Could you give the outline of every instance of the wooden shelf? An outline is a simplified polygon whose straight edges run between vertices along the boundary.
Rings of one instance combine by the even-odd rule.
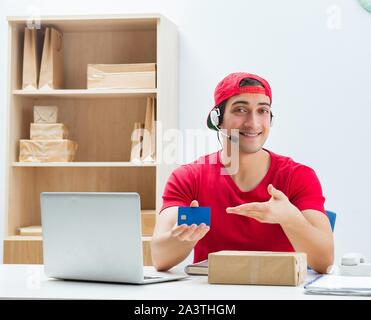
[[[164,18],[161,14],[153,13],[144,14],[130,13],[128,14],[118,14],[96,15],[78,15],[56,16],[43,16],[41,21],[43,25],[56,25],[63,32],[88,32],[119,31],[126,30],[130,31],[135,30],[156,30],[158,20],[164,20]],[[13,26],[21,25],[23,27],[29,19],[27,16],[12,16],[7,17],[8,23]]]
[[[142,215],[143,214],[154,215],[156,214],[156,210],[141,210]]]
[[[151,97],[155,97],[157,93],[157,89],[114,89],[110,90],[104,89],[61,89],[57,90],[13,90],[13,95],[27,97],[47,97],[70,98],[111,98],[126,97],[130,98]]]
[[[156,220],[156,210],[141,210],[141,215],[142,235],[145,236],[152,236],[153,234],[154,229]]]
[[[157,164],[153,162],[143,162],[139,163],[131,162],[13,162],[12,165],[14,167],[156,167]]]
[[[156,98],[155,119],[160,123],[162,132],[178,128],[178,36],[176,26],[163,16],[158,14],[104,15],[39,17],[43,23],[41,33],[49,25],[63,32],[63,90],[29,89],[22,90],[23,46],[27,17],[8,17],[9,36],[7,62],[9,66],[7,98],[7,139],[5,207],[4,222],[5,227],[4,250],[4,263],[42,263],[42,236],[17,236],[19,227],[41,225],[40,192],[137,192],[140,196],[141,208],[153,208],[141,212],[143,250],[145,265],[151,265],[150,242],[158,212],[162,203],[162,193],[168,178],[177,165],[163,162],[129,162],[132,145],[131,137],[135,123],[145,123],[148,98]],[[58,106],[58,122],[65,124],[69,131],[68,139],[76,141],[78,146],[74,162],[51,162],[47,163],[19,162],[20,140],[30,138],[30,124],[34,122],[33,106]],[[92,63],[116,64],[156,63],[156,89],[87,89],[87,65]],[[158,143],[162,137],[159,133],[156,137],[156,150],[160,150]]]
[[[40,241],[42,240],[42,236],[28,236],[15,235],[6,237],[5,238],[4,240],[13,241]]]

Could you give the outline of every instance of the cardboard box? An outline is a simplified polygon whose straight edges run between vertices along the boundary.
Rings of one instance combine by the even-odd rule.
[[[208,254],[208,282],[216,284],[238,284],[261,285],[275,285],[298,286],[304,282],[307,272],[307,258],[306,253],[286,252],[248,251],[220,251]]]
[[[58,117],[58,110],[57,106],[34,106],[34,123],[57,123]]]
[[[146,63],[144,64],[88,64],[87,71],[87,89],[124,89],[147,88],[156,88],[156,63]]]
[[[31,123],[30,130],[30,139],[33,140],[54,140],[67,139],[68,137],[68,129],[64,124],[60,123]]]
[[[19,161],[24,162],[68,162],[74,160],[77,147],[77,143],[73,141],[69,140],[20,140],[20,152]]]

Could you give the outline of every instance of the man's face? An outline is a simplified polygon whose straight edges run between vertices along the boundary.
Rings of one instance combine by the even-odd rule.
[[[239,129],[239,150],[243,153],[255,153],[261,149],[268,137],[270,129],[270,99],[263,94],[245,93],[230,98],[226,105],[222,123],[220,126],[221,129],[227,129],[229,135],[231,129]]]

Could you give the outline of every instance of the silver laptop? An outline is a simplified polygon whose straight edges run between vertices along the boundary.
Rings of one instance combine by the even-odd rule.
[[[180,275],[161,275],[155,272],[151,275],[144,275],[141,230],[140,196],[136,193],[83,193],[47,192],[41,194],[41,212],[43,235],[43,245],[44,269],[47,276],[62,279],[143,284],[161,282],[181,279],[187,277]]]

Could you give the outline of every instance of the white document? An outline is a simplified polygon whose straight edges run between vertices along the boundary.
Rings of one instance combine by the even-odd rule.
[[[322,275],[307,283],[304,287],[306,294],[314,294],[337,295],[346,295],[367,296],[371,296],[371,277],[342,276],[338,275]]]

